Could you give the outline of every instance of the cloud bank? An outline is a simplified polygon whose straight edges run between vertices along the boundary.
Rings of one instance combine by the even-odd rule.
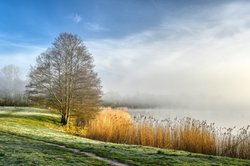
[[[96,67],[102,79],[105,92],[112,91],[116,91],[123,95],[130,95],[139,92],[162,96],[166,96],[174,102],[187,107],[202,107],[222,109],[246,109],[250,108],[249,102],[250,94],[250,49],[249,45],[250,31],[250,3],[246,2],[239,2],[224,4],[208,9],[204,8],[200,9],[187,9],[180,17],[164,21],[159,26],[119,39],[105,39],[92,41],[88,41],[87,45],[94,56]],[[186,16],[185,12],[190,13]]]

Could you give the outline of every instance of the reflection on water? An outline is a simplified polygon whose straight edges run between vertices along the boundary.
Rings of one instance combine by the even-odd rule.
[[[177,117],[178,118],[188,117],[193,118],[199,120],[205,120],[209,123],[214,123],[218,127],[232,127],[236,126],[237,128],[245,126],[250,125],[250,111],[217,111],[219,110],[213,111],[192,110],[182,109],[166,109],[163,108],[159,109],[130,109],[128,110],[131,115],[138,115],[140,114],[148,116],[152,116],[157,119],[161,120],[163,119],[170,118],[172,119]]]

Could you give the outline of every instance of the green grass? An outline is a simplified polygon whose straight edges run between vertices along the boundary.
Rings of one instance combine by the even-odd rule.
[[[59,144],[71,148],[79,149],[80,151],[91,152],[104,157],[118,160],[118,161],[132,165],[141,165],[145,166],[150,165],[196,165],[250,165],[250,160],[244,160],[225,157],[212,156],[179,151],[169,150],[143,146],[116,144],[101,142],[67,134],[60,130],[59,115],[52,113],[45,109],[27,108],[22,108],[0,107],[0,165],[105,165],[105,162],[80,154],[76,154],[70,151],[41,142],[41,141]]]
[[[61,148],[48,145],[44,143],[38,142],[38,141],[20,137],[0,132],[0,165],[56,165],[100,165],[98,166],[106,165],[106,163],[99,161],[95,159],[78,154],[75,154],[69,151],[63,150]]]

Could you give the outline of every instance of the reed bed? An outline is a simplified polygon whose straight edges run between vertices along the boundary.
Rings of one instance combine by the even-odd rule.
[[[151,117],[141,115],[139,116],[131,117],[127,111],[123,109],[105,109],[98,114],[87,126],[87,131],[86,135],[88,138],[100,140],[108,142],[131,144],[141,145],[172,149],[181,150],[212,155],[216,155],[234,157],[246,159],[250,159],[250,126],[236,130],[236,128],[216,128],[214,124],[209,124],[205,121],[201,121],[190,118],[157,120]]]

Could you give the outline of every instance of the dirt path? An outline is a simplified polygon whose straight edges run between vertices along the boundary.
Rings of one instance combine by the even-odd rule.
[[[39,141],[49,145],[55,146],[66,150],[70,151],[74,153],[78,153],[83,154],[86,156],[92,157],[96,159],[104,161],[108,163],[112,166],[130,166],[127,164],[121,163],[113,159],[105,158],[106,157],[97,156],[96,154],[88,152],[81,151],[78,149],[66,147],[66,146],[53,143],[49,143],[44,141],[37,140]]]

